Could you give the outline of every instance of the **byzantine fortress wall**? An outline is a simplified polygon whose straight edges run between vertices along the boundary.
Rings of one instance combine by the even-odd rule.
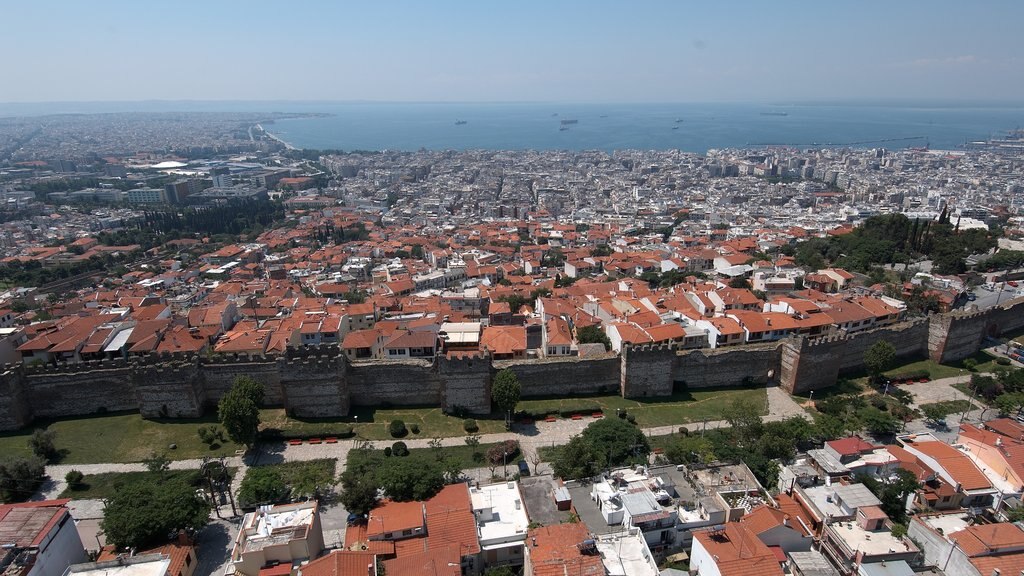
[[[803,393],[833,385],[841,374],[862,368],[864,352],[880,339],[892,343],[901,358],[927,357],[940,362],[952,362],[969,357],[982,347],[985,338],[1024,328],[1024,298],[983,311],[938,314],[864,332],[816,339],[792,337],[774,342],[708,350],[678,350],[669,345],[626,346],[620,355],[593,358],[493,361],[487,353],[439,356],[432,361],[349,361],[336,346],[292,349],[282,356],[205,356],[176,354],[53,366],[7,365],[0,371],[0,430],[17,430],[38,419],[88,415],[108,411],[137,410],[146,418],[194,418],[212,408],[237,376],[247,375],[265,384],[267,405],[282,406],[296,417],[339,417],[347,415],[352,405],[437,405],[449,411],[460,409],[471,414],[489,414],[491,379],[498,370],[510,368],[520,379],[523,398],[617,393],[632,399],[666,397],[683,384],[690,389],[741,386],[776,381],[790,393]]]

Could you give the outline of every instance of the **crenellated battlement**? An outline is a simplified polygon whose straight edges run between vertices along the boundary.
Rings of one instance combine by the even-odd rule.
[[[673,343],[625,345],[619,355],[495,361],[489,351],[456,352],[425,359],[371,359],[350,361],[337,345],[304,346],[266,355],[165,353],[76,363],[5,365],[0,369],[0,430],[21,428],[36,418],[91,414],[101,410],[139,410],[147,417],[195,417],[217,402],[237,376],[248,376],[266,384],[268,401],[305,416],[328,417],[348,414],[349,404],[364,405],[436,402],[446,409],[458,408],[481,414],[490,411],[490,385],[494,372],[507,368],[518,373],[525,396],[612,392],[635,398],[667,396],[679,385],[694,388],[760,384],[775,380],[793,393],[834,385],[840,373],[862,368],[864,352],[879,340],[891,343],[901,357],[929,356],[943,362],[965,358],[977,351],[987,335],[1024,328],[1024,298],[983,311],[964,311],[935,315],[853,333],[816,338],[793,336],[770,342],[714,349],[684,349]]]

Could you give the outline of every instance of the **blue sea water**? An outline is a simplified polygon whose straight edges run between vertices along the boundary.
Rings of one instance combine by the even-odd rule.
[[[490,149],[526,149],[553,150],[676,149],[701,153],[713,148],[783,145],[800,147],[849,145],[895,149],[928,145],[934,149],[956,149],[968,141],[994,137],[1024,125],[1024,103],[933,103],[877,102],[776,104],[711,103],[655,104],[475,103],[412,103],[284,101],[262,102],[145,101],[76,103],[0,104],[0,116],[13,116],[68,113],[197,111],[319,113],[329,116],[279,120],[264,127],[296,147],[345,150]],[[561,120],[577,120],[562,130]]]
[[[1024,124],[1024,106],[951,106],[861,105],[659,104],[573,104],[348,103],[319,105],[315,110],[332,116],[280,120],[265,128],[296,147],[351,150],[482,149],[604,149],[675,149],[701,153],[713,148],[783,145],[802,147],[847,145],[895,149],[928,145],[934,149],[954,149],[969,141],[997,136]],[[562,120],[578,121],[563,127]]]

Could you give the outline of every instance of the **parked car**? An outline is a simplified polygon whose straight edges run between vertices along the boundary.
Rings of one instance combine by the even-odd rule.
[[[530,476],[530,469],[528,463],[524,460],[520,460],[518,463],[519,472],[521,477]]]

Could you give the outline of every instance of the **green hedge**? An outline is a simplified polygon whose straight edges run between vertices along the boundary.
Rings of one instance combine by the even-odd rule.
[[[603,408],[597,404],[584,404],[563,409],[534,410],[522,410],[516,412],[515,417],[518,420],[532,419],[535,420],[542,420],[551,415],[555,415],[563,417],[570,417],[577,414],[585,416],[588,416],[594,413],[603,413]]]
[[[892,374],[885,376],[891,381],[903,381],[912,380],[914,381],[922,379],[930,379],[930,372],[927,370],[914,370],[916,371],[911,371]]]
[[[324,438],[328,437],[345,438],[350,438],[355,435],[353,427],[349,424],[339,423],[337,424],[323,424],[319,432],[315,432],[304,430],[283,430],[275,428],[269,428],[260,431],[259,436],[262,441],[277,441],[297,439],[303,440],[311,438]]]

